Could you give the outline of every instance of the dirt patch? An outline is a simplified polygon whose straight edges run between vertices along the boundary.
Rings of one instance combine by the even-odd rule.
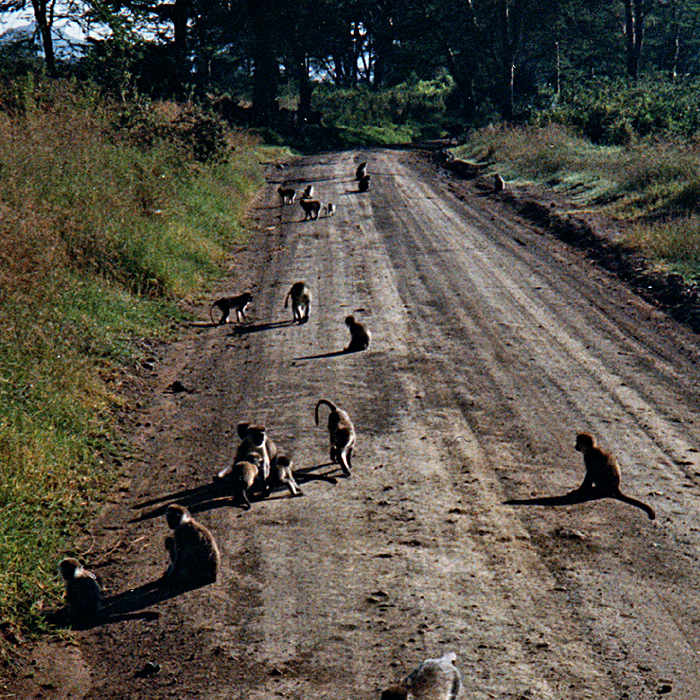
[[[570,245],[586,251],[589,258],[616,275],[630,285],[638,294],[696,332],[700,332],[700,289],[698,284],[688,284],[680,274],[664,272],[638,252],[619,242],[621,222],[613,222],[602,215],[589,212],[583,214],[577,213],[575,205],[551,193],[544,192],[531,186],[521,187],[509,186],[507,190],[493,194],[500,200],[509,204],[523,217]],[[442,152],[437,152],[436,161],[447,170],[466,180],[473,181],[473,187],[480,192],[493,191],[493,184],[482,175],[484,167],[456,159],[448,160]]]

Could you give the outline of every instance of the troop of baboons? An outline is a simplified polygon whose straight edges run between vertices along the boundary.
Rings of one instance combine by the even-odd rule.
[[[309,317],[311,298],[311,293],[304,281],[298,281],[292,285],[285,299],[285,308],[288,308],[290,298],[292,307],[293,321],[300,323],[304,323],[308,321]]]
[[[217,489],[245,509],[251,509],[252,501],[265,499],[277,488],[286,488],[292,498],[305,495],[297,481],[292,458],[279,452],[276,444],[269,436],[266,426],[240,422],[236,429],[240,440],[231,464],[220,470],[212,479]],[[199,586],[215,583],[221,566],[221,556],[212,531],[194,519],[186,507],[172,502],[165,511],[166,522],[172,533],[163,538],[169,561],[159,584],[170,588]],[[613,498],[643,510],[652,521],[656,517],[654,508],[620,491],[620,467],[612,454],[600,448],[591,434],[583,432],[577,435],[575,449],[582,453],[586,472],[582,484],[568,495],[572,503],[599,498]],[[462,689],[461,675],[455,665],[456,653],[450,652],[438,659],[427,659],[405,678],[382,692],[380,700],[456,700]],[[95,575],[83,567],[76,558],[64,558],[58,567],[65,583],[65,601],[70,620],[76,624],[89,624],[99,619],[101,611],[102,589]],[[327,424],[331,464],[337,464],[345,477],[351,477],[352,456],[357,440],[355,427],[348,413],[329,399],[323,398],[316,402],[314,411],[315,425],[319,426],[321,406],[329,409]],[[213,302],[209,311],[211,322],[219,326],[230,322],[233,311],[237,322],[247,322],[246,309],[254,301],[250,291],[238,295],[223,297]],[[293,323],[304,324],[309,321],[312,294],[305,281],[296,281],[285,296],[284,308],[291,306]],[[344,352],[357,352],[369,349],[372,336],[365,324],[348,315],[344,321],[350,331],[350,341]],[[309,184],[303,190],[298,200],[305,215],[303,221],[316,220],[324,207],[329,218],[335,214],[334,203],[323,204],[314,198],[314,186]],[[360,192],[368,191],[370,178],[365,161],[356,168],[355,177]],[[278,190],[281,206],[293,204],[297,200],[297,190],[281,185]],[[506,182],[498,173],[494,179],[494,189],[501,192]],[[317,478],[336,483],[334,477],[303,475],[307,478]],[[219,309],[220,317],[214,317],[214,308]]]

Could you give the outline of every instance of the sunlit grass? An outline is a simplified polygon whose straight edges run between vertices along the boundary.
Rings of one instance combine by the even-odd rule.
[[[695,281],[700,283],[700,215],[689,215],[662,222],[649,223],[642,225],[636,224],[631,226],[628,231],[626,237],[628,244],[640,250],[650,257],[668,262],[674,270]]]
[[[597,146],[572,134],[563,127],[552,125],[547,127],[491,128],[474,131],[466,144],[456,150],[456,156],[483,163],[510,181],[535,183],[553,188],[582,206],[596,208],[622,220],[634,223],[629,240],[654,258],[683,270],[685,275],[696,276],[700,270],[700,260],[697,255],[698,225],[700,214],[700,150],[695,142],[650,140],[640,141],[627,146]]]
[[[122,105],[113,106],[78,86],[56,82],[38,88],[29,81],[19,91],[7,88],[0,101],[0,325],[0,620],[35,628],[42,626],[41,611],[57,603],[61,591],[55,567],[64,554],[77,554],[72,543],[78,528],[95,514],[93,509],[116,476],[112,454],[120,449],[120,436],[114,431],[114,415],[129,402],[122,384],[149,351],[149,341],[170,336],[182,318],[177,299],[195,295],[221,274],[229,245],[244,239],[240,221],[251,193],[262,182],[261,161],[266,160],[256,141],[244,132],[228,133],[222,158],[201,162],[193,145],[168,126],[184,109],[177,105],[139,106],[137,128],[120,126]]]

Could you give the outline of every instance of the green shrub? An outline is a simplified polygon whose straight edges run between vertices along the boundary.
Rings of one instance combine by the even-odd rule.
[[[435,80],[416,80],[383,90],[373,90],[365,86],[354,89],[344,89],[325,84],[320,85],[314,93],[314,106],[324,114],[324,124],[353,129],[364,129],[368,127],[382,127],[394,130],[394,125],[409,126],[414,133],[420,133],[422,127],[439,123],[445,119],[445,104],[454,88],[451,78],[446,76]]]
[[[673,136],[692,137],[700,128],[700,83],[696,80],[682,80],[672,83],[660,76],[649,76],[635,83],[624,79],[597,79],[586,82],[580,81],[564,90],[556,108],[545,113],[546,117],[573,128],[596,144],[613,145],[625,145],[631,143],[633,139],[651,136]]]

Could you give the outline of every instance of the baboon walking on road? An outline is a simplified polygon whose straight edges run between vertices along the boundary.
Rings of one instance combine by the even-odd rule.
[[[332,401],[322,399],[317,402],[315,413],[316,425],[319,425],[319,409],[322,404],[331,408],[328,420],[328,427],[330,443],[330,457],[331,461],[340,465],[344,475],[348,477],[351,475],[350,469],[352,465],[352,454],[356,441],[356,432],[348,413],[338,408]]]

